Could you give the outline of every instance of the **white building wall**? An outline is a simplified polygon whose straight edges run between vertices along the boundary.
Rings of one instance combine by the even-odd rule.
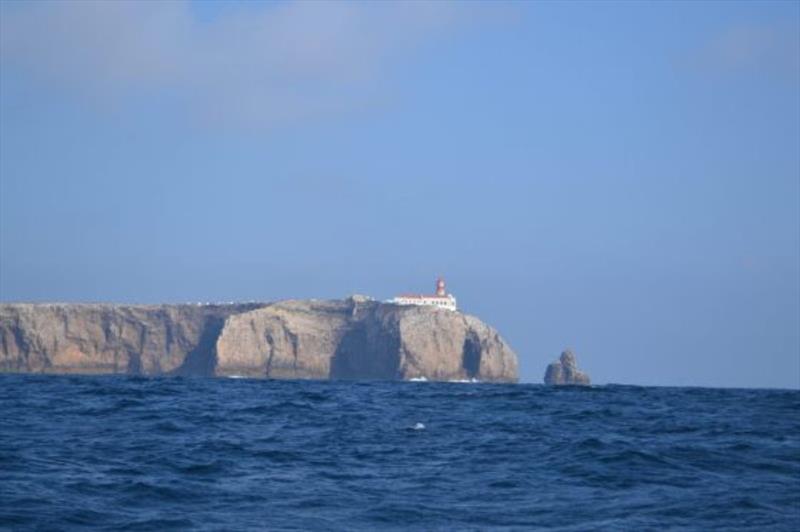
[[[404,305],[431,306],[453,311],[457,310],[456,299],[451,295],[441,297],[408,297],[400,296],[393,298],[390,302],[395,304]]]

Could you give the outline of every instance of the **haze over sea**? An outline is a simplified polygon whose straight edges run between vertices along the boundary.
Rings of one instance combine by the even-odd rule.
[[[156,303],[340,298],[355,293],[386,299],[403,292],[429,292],[437,275],[444,275],[462,310],[495,327],[520,356],[520,380],[539,383],[546,365],[571,346],[594,382],[800,389],[800,2],[567,2],[123,1],[99,2],[2,0],[0,4],[0,301]]]
[[[544,386],[437,383],[285,381],[231,379],[0,375],[0,472],[0,526],[18,530],[66,530],[88,528],[139,530],[199,529],[204,530],[365,530],[388,529],[461,530],[553,528],[557,530],[633,529],[760,530],[797,530],[800,517],[800,391],[760,390],[615,386],[549,388]]]

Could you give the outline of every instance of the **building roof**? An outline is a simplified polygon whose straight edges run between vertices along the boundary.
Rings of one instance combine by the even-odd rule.
[[[401,298],[426,299],[449,299],[453,297],[449,294],[447,295],[441,296],[433,294],[433,295],[408,294],[407,294],[401,294],[395,297]]]

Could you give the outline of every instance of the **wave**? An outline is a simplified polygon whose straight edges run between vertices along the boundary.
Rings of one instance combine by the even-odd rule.
[[[229,379],[144,379],[0,375],[3,414],[0,418],[0,463],[7,474],[0,486],[0,525],[23,529],[65,529],[92,526],[108,529],[170,528],[347,530],[412,529],[685,529],[793,530],[800,521],[800,392],[720,390],[612,386],[583,389],[555,389],[534,385],[490,384],[466,387],[434,382],[419,387],[400,382],[238,381]]]

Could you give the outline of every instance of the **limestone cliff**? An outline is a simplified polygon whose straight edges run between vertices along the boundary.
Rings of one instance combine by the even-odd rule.
[[[121,373],[155,375],[162,374],[213,374],[215,343],[227,317],[234,313],[251,310],[255,305],[165,305],[149,306],[94,304],[1,304],[0,309],[0,372],[86,373]]]
[[[0,372],[171,374],[188,375],[240,375],[266,378],[403,379],[422,377],[432,380],[477,379],[483,381],[513,382],[517,380],[517,357],[495,330],[473,317],[436,308],[399,306],[361,299],[290,301],[261,305],[171,305],[149,306],[63,304],[0,304]]]

